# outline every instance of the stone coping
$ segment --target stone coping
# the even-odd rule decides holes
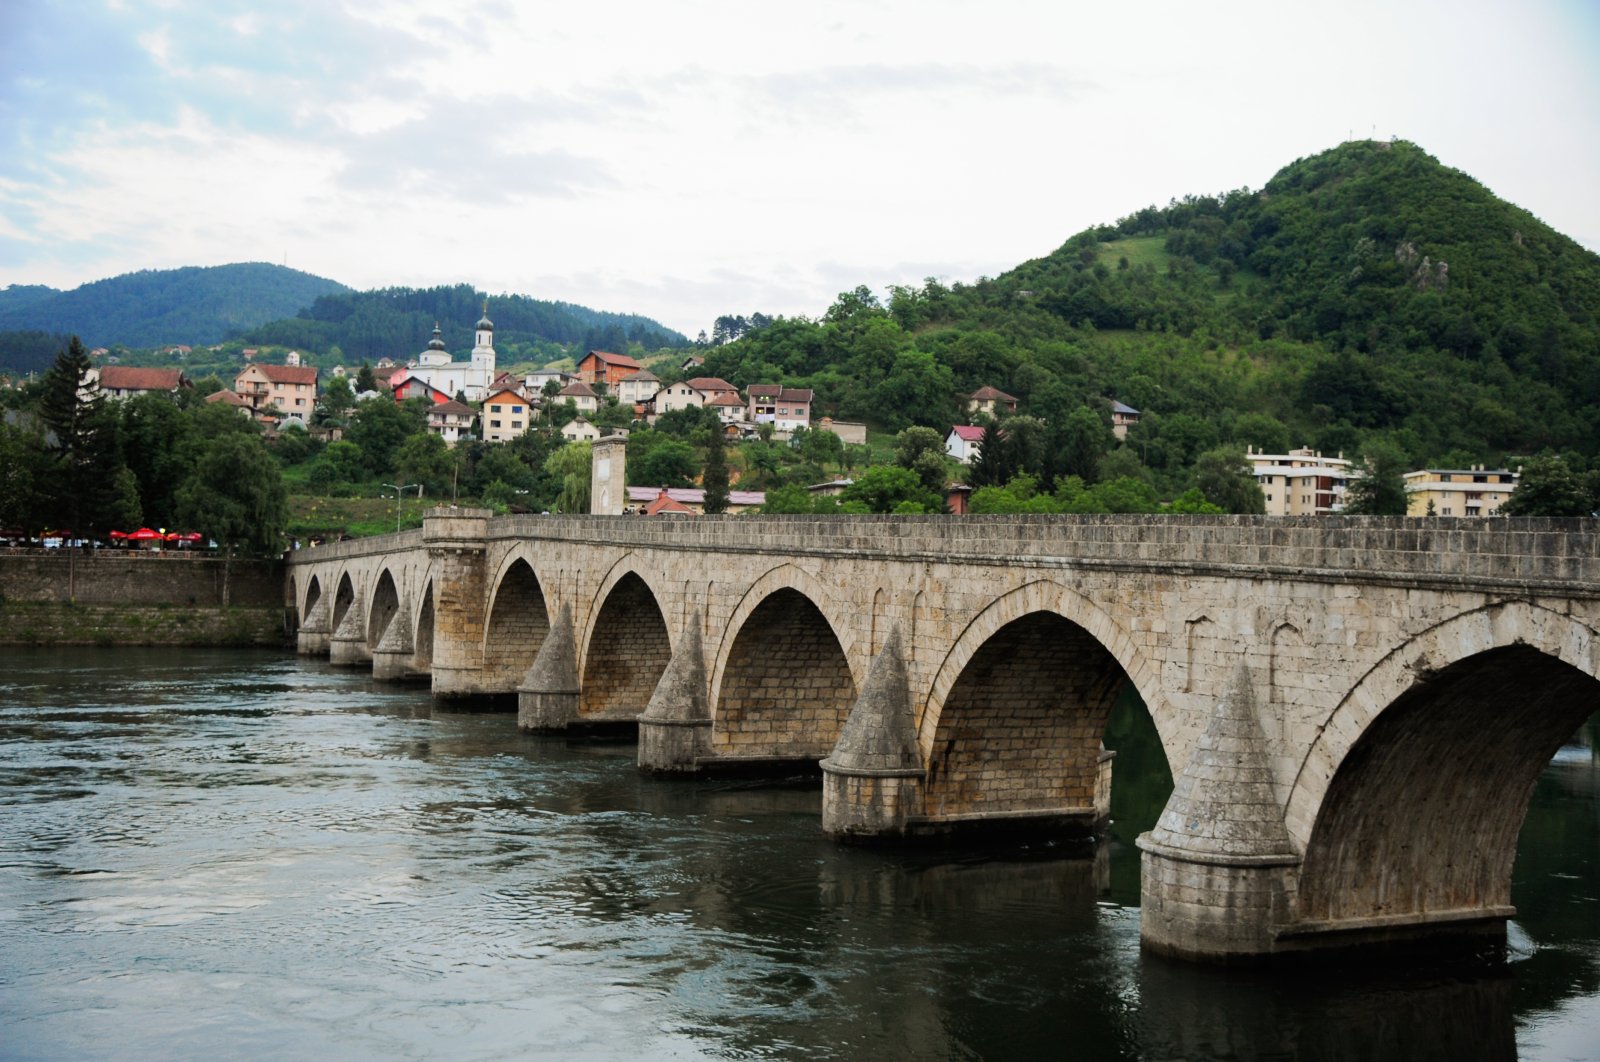
[[[1391,915],[1335,920],[1301,921],[1274,929],[1274,938],[1281,939],[1348,932],[1352,933],[1383,929],[1432,926],[1441,924],[1504,920],[1516,916],[1516,907],[1508,905],[1452,910],[1409,912]]]
[[[579,541],[622,548],[777,554],[791,556],[1073,569],[1284,578],[1324,582],[1368,582],[1423,588],[1498,590],[1509,593],[1600,597],[1600,519],[1504,518],[1184,516],[739,516],[670,521],[628,516],[505,516],[487,520],[485,542]],[[423,530],[410,531],[292,551],[285,558],[293,566],[424,548]],[[437,510],[447,522],[469,519],[474,510]]]
[[[1250,855],[1209,852],[1196,852],[1172,847],[1152,840],[1149,832],[1137,836],[1135,843],[1137,848],[1144,853],[1173,861],[1202,866],[1254,867],[1294,866],[1303,863],[1303,857],[1296,853],[1277,853]]]

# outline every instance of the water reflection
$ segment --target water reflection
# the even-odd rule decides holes
[[[835,846],[820,836],[817,787],[648,779],[633,769],[633,747],[519,736],[507,717],[431,712],[428,694],[273,655],[10,651],[0,682],[0,939],[4,1054],[56,1058],[213,1054],[220,1044],[241,1057],[584,1054],[619,1056],[1269,1058],[1585,1057],[1600,1021],[1600,794],[1593,725],[1540,781],[1516,866],[1516,961],[1501,970],[1356,974],[1315,966],[1286,977],[1220,972],[1140,956],[1136,851],[1116,840],[1091,860],[1062,859],[1051,846],[986,851],[873,851]],[[1118,748],[1115,837],[1145,828],[1171,785],[1159,749],[1141,743],[1137,703],[1119,707],[1107,742]]]

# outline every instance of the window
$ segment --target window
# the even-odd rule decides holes
[[[1452,481],[1452,476],[1448,473],[1441,473],[1439,481],[1447,483]]]
[[[523,427],[523,423],[520,421],[511,421],[511,428],[514,430],[519,430]]]
[[[519,415],[523,413],[523,407],[520,405],[512,405],[511,410],[512,414]]]
[[[501,424],[500,420],[496,419],[490,422],[490,426],[493,428],[500,428]]]

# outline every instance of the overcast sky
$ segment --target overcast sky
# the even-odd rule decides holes
[[[0,0],[0,282],[69,286],[133,270],[260,260],[287,264],[358,288],[457,283],[651,316],[692,336],[722,313],[821,314],[841,290],[941,279],[966,282],[1052,251],[1074,232],[1176,196],[1263,184],[1280,166],[1355,136],[1405,137],[1592,248],[1600,248],[1600,2],[1108,3],[983,1],[517,3],[512,0],[333,0],[232,4],[217,0]]]

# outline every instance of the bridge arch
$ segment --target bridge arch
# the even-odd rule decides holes
[[[299,613],[301,626],[308,625],[322,599],[322,587],[321,582],[317,575],[313,574],[306,580],[305,587],[304,601]]]
[[[793,564],[780,564],[753,582],[730,615],[712,673],[712,746],[721,756],[787,759],[821,759],[833,748],[860,687],[851,663],[854,647],[849,628],[838,622],[839,606],[818,579]]]
[[[379,575],[372,592],[369,605],[366,643],[369,649],[375,649],[390,624],[395,618],[400,606],[398,590],[392,572],[386,567]]]
[[[543,586],[529,561],[520,555],[506,559],[491,597],[484,637],[482,679],[484,692],[507,693],[515,691],[529,669],[550,628],[550,609]]]
[[[632,552],[621,557],[610,569],[593,598],[581,648],[580,718],[612,717],[633,719],[644,711],[671,657],[672,641],[660,591],[653,586]]]
[[[1092,602],[1061,584],[1040,579],[997,598],[967,625],[940,665],[923,705],[917,736],[926,768],[924,802],[930,818],[992,813],[1106,810],[1110,779],[1102,738],[1118,693],[1129,683],[1144,697],[1169,758],[1175,722],[1165,708],[1155,674],[1126,633]]]
[[[1509,913],[1511,873],[1518,838],[1536,780],[1556,749],[1600,706],[1600,633],[1569,616],[1521,601],[1494,604],[1455,616],[1416,635],[1369,670],[1342,700],[1313,744],[1290,791],[1285,824],[1303,859],[1296,902],[1298,920],[1309,923],[1433,920],[1452,913],[1493,917]]]
[[[431,574],[426,580],[414,620],[413,654],[414,668],[420,672],[430,671],[433,657],[435,624],[434,583]]]
[[[337,632],[348,610],[354,602],[356,594],[354,583],[349,571],[345,571],[338,577],[330,617],[329,631]]]

